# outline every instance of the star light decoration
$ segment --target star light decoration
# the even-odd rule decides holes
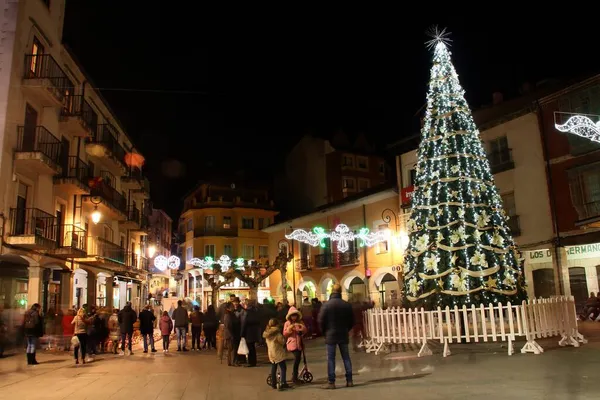
[[[178,269],[181,263],[179,257],[173,255],[168,258],[162,255],[160,255],[154,258],[154,265],[157,269],[164,272],[167,268],[172,269]]]
[[[555,127],[559,132],[571,133],[581,137],[586,138],[592,141],[600,143],[600,121],[594,123],[589,117],[581,115],[574,115],[567,120],[564,124],[555,123]]]
[[[388,240],[386,231],[370,232],[368,228],[362,228],[356,233],[350,230],[348,226],[344,224],[338,224],[332,232],[328,233],[321,227],[314,227],[312,231],[308,231],[301,229],[296,229],[289,234],[284,236],[288,239],[293,240],[308,244],[313,247],[319,246],[324,248],[326,245],[324,240],[328,238],[333,242],[338,242],[338,252],[344,253],[349,250],[349,243],[357,239],[361,241],[358,245],[370,247],[376,244]]]
[[[232,260],[229,256],[225,255],[221,255],[218,260],[214,260],[211,256],[207,256],[203,259],[197,258],[193,258],[189,260],[189,264],[191,264],[202,269],[212,269],[215,264],[221,266],[221,272],[227,272],[230,268],[232,264],[238,269],[243,269],[245,264],[244,258],[239,258]]]

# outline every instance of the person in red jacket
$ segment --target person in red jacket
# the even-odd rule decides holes
[[[287,313],[286,320],[283,330],[283,334],[286,339],[286,347],[294,356],[294,360],[292,378],[294,384],[298,384],[301,382],[298,378],[298,372],[303,346],[302,337],[307,331],[306,327],[302,320],[302,316],[301,312],[292,306]]]
[[[71,341],[74,334],[74,325],[72,324],[75,314],[74,310],[70,309],[63,317],[61,322],[62,326],[62,334],[63,332],[62,339],[65,352],[66,351],[70,351]]]

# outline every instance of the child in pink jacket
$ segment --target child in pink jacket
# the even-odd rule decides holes
[[[298,384],[302,381],[298,379],[298,370],[301,358],[303,347],[302,337],[307,331],[306,327],[302,320],[302,316],[301,312],[292,306],[287,313],[286,320],[283,331],[284,336],[287,340],[286,345],[287,350],[293,353],[294,357],[293,373],[292,375],[293,383]]]
[[[164,311],[162,316],[159,322],[159,328],[161,332],[163,344],[163,352],[167,354],[170,340],[170,335],[173,329],[173,321],[169,316],[167,311]]]

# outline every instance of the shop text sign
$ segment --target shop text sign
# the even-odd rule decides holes
[[[414,190],[415,190],[414,186],[408,186],[410,187],[402,188],[401,191],[401,201],[403,206],[410,206],[412,202],[412,199],[414,194]]]
[[[543,263],[552,262],[552,254],[550,249],[541,249],[539,250],[527,251],[526,262],[529,264],[538,264]]]
[[[570,260],[584,259],[600,257],[600,243],[596,243],[594,244],[590,244],[574,246],[565,246],[567,259]]]

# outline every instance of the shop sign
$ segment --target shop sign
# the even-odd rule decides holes
[[[415,188],[411,184],[411,186],[404,188],[401,189],[401,202],[403,206],[410,206],[412,202],[412,200],[414,193]]]
[[[541,250],[526,251],[526,264],[534,264],[547,263],[552,262],[552,254],[550,249],[539,249]]]
[[[567,260],[573,260],[586,259],[600,257],[600,243],[593,244],[589,244],[574,246],[565,246],[566,252]]]

